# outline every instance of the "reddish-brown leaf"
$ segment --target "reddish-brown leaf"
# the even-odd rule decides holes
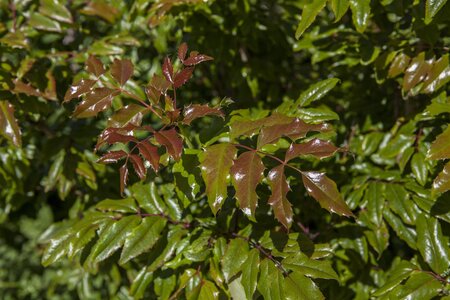
[[[142,160],[140,156],[135,154],[133,154],[128,157],[130,158],[135,171],[141,180],[145,178],[146,176],[146,169]]]
[[[179,47],[178,50],[178,57],[181,62],[183,62],[185,58],[187,53],[188,47],[186,43],[182,43]]]
[[[140,143],[137,146],[139,150],[141,155],[150,163],[153,169],[157,172],[159,169],[159,161],[160,157],[158,153],[158,148],[152,145],[148,142],[145,141]]]
[[[280,223],[282,223],[285,228],[289,228],[293,220],[293,213],[291,205],[286,196],[290,189],[284,174],[284,165],[279,165],[271,170],[268,175],[268,182],[272,192],[268,202],[272,207],[274,211],[275,216]]]
[[[120,177],[120,191],[121,195],[123,195],[125,187],[127,184],[129,172],[126,164],[125,164],[119,169]]]
[[[437,137],[432,143],[428,152],[427,158],[430,159],[434,160],[445,159],[449,159],[450,157],[450,124],[444,131],[444,132],[437,136]]]
[[[103,1],[89,1],[87,5],[81,10],[79,11],[82,13],[88,15],[98,16],[104,19],[110,23],[114,23],[116,20],[116,18],[119,14],[120,13],[118,9],[112,5],[109,4]]]
[[[174,88],[177,88],[185,84],[191,77],[193,73],[194,67],[186,67],[176,74],[174,78]]]
[[[217,144],[207,147],[200,159],[201,165],[202,178],[204,179],[206,188],[206,193],[210,207],[213,213],[216,214],[223,204],[227,196],[227,179],[236,154],[236,149],[234,145],[227,143],[220,143],[222,144]]]
[[[122,86],[129,80],[133,73],[133,65],[131,61],[127,59],[121,60],[115,59],[111,67],[111,71],[110,71],[113,78]]]
[[[164,75],[167,81],[173,84],[174,83],[173,74],[173,68],[172,63],[169,57],[166,57],[164,60],[162,68],[163,75]]]
[[[20,147],[22,143],[20,129],[18,125],[17,121],[14,116],[14,106],[9,103],[10,102],[4,101],[0,101],[0,134],[4,136],[12,142],[16,146]]]
[[[406,70],[403,80],[403,87],[402,85],[403,90],[408,91],[415,87],[416,85],[426,77],[431,67],[433,60],[425,60],[425,53],[423,52],[419,54],[419,55],[412,59],[411,63]]]
[[[195,54],[192,51],[190,57],[183,61],[183,64],[187,66],[194,66],[202,62],[206,61],[213,60],[213,58],[203,54]]]
[[[183,140],[174,128],[170,128],[172,129],[154,132],[154,135],[158,143],[166,147],[167,151],[176,161],[180,159],[181,157],[183,145]]]
[[[14,82],[15,86],[13,91],[16,93],[23,93],[30,96],[35,96],[37,97],[42,96],[41,92],[30,84],[25,83],[22,81],[18,79],[16,79],[12,82]]]
[[[432,186],[433,190],[433,192],[436,191],[440,193],[444,193],[450,190],[450,162],[448,162],[444,167],[441,173],[439,173],[437,177],[435,179]]]
[[[279,124],[271,126],[265,126],[262,128],[258,138],[257,146],[260,148],[267,144],[275,142],[283,136],[287,136],[294,140],[303,137],[305,137],[308,132],[313,131],[319,131],[317,132],[328,131],[332,128],[327,124],[308,124],[296,118],[294,121],[288,124]]]
[[[81,118],[85,118],[95,116],[100,112],[110,107],[113,99],[119,92],[115,90],[104,87],[100,88],[95,89],[85,96],[85,98],[77,107],[73,114],[74,117]]]
[[[53,74],[53,70],[52,69],[48,69],[48,70],[45,75],[45,76],[47,79],[47,86],[42,96],[48,100],[57,101],[56,86],[56,82],[55,78]]]
[[[66,92],[64,99],[64,102],[67,102],[71,100],[89,92],[90,92],[93,86],[96,82],[95,80],[86,79],[82,79],[75,84],[69,87],[69,88]]]
[[[293,117],[289,117],[285,115],[277,113],[273,113],[273,114],[267,117],[261,119],[248,121],[234,120],[230,125],[230,132],[232,137],[234,138],[242,136],[252,136],[260,130],[262,126],[271,126],[276,125],[287,124],[291,123],[294,119]]]
[[[103,74],[105,73],[105,69],[101,61],[92,55],[91,54],[86,62],[87,71],[92,74],[93,74],[97,77],[99,77]]]
[[[112,145],[110,144],[119,143],[125,143],[132,142],[137,143],[138,141],[132,134],[133,131],[136,127],[130,124],[129,124],[123,128],[108,128],[103,131],[100,135],[97,142],[95,149],[96,150],[101,146],[106,143]]]
[[[184,116],[183,123],[188,125],[194,120],[198,118],[200,118],[207,115],[214,115],[219,116],[223,118],[224,116],[223,112],[218,108],[209,107],[208,105],[204,105],[194,104],[186,107],[184,111]]]
[[[246,215],[253,216],[257,205],[258,197],[256,192],[256,188],[263,178],[265,168],[259,155],[254,151],[243,152],[235,161],[231,169],[232,182],[236,192],[236,197],[240,205],[240,207]]]
[[[286,153],[285,160],[287,162],[292,159],[302,155],[311,155],[315,156],[319,158],[323,158],[332,156],[339,148],[335,147],[331,142],[322,140],[315,138],[308,142],[300,144],[292,144],[289,148]]]
[[[143,112],[146,108],[142,106],[137,104],[129,104],[116,112],[109,118],[107,126],[110,127],[123,127],[129,124],[132,124],[136,126],[140,126],[142,121],[143,116]]]
[[[98,161],[97,159],[97,163],[107,163],[105,164],[111,163],[115,163],[121,159],[126,157],[129,154],[122,150],[117,150],[119,151],[111,151],[102,156]]]
[[[335,182],[326,176],[325,173],[310,171],[312,172],[302,172],[303,183],[309,195],[319,202],[320,206],[331,212],[336,213],[340,215],[347,216],[354,216],[353,214],[343,199],[336,186]]]

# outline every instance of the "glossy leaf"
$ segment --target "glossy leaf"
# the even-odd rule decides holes
[[[428,172],[427,167],[425,163],[425,154],[424,156],[421,152],[417,152],[419,153],[414,154],[411,160],[411,168],[414,175],[418,183],[422,185],[423,186],[426,184]]]
[[[158,152],[158,148],[152,145],[148,142],[144,141],[137,144],[139,151],[143,158],[145,158],[156,172],[159,170],[159,164],[160,156]]]
[[[421,52],[420,54],[413,58],[410,64],[405,71],[405,75],[404,75],[402,88],[406,91],[409,91],[417,85],[421,81],[425,79],[429,71],[430,71],[432,62],[425,59],[425,52]]]
[[[199,295],[197,299],[200,300],[212,300],[219,299],[219,291],[215,285],[211,281],[205,280],[201,282],[201,287]]]
[[[103,200],[96,205],[96,209],[103,211],[112,211],[124,213],[137,213],[138,211],[138,207],[137,207],[134,199],[130,198],[126,198],[126,199],[117,200],[113,200],[109,199]]]
[[[417,238],[416,235],[416,231],[412,228],[407,226],[398,216],[393,213],[388,209],[384,209],[383,212],[384,220],[387,222],[397,235],[398,237],[407,243],[409,247],[413,249],[417,249],[416,242]]]
[[[258,132],[263,126],[270,127],[270,126],[288,124],[293,122],[296,119],[279,113],[274,113],[270,115],[270,116],[256,120],[236,120],[231,122],[230,127],[230,133],[233,138],[244,136],[251,136]]]
[[[145,107],[135,104],[130,104],[125,106],[116,112],[109,118],[107,126],[110,127],[114,127],[118,128],[123,127],[129,124],[132,124],[136,126],[140,126],[142,121],[143,116],[145,111]]]
[[[184,114],[183,123],[189,125],[190,125],[193,120],[209,115],[213,115],[218,116],[224,118],[224,115],[222,111],[218,108],[214,108],[207,105],[194,104],[186,107],[183,114]]]
[[[145,178],[146,176],[146,169],[142,160],[141,157],[135,154],[131,154],[130,156],[129,154],[130,161],[131,161],[135,171],[141,180]]]
[[[282,223],[285,228],[289,228],[293,220],[293,213],[291,205],[287,198],[287,194],[290,189],[284,173],[284,165],[280,165],[272,169],[269,173],[267,177],[269,185],[271,189],[271,195],[268,202],[272,207],[274,211],[275,216],[280,223]]]
[[[392,296],[398,299],[419,299],[428,300],[433,298],[438,295],[442,288],[441,282],[436,279],[433,275],[423,272],[418,272],[411,275],[404,285],[397,289],[396,293]]]
[[[222,271],[227,282],[230,282],[230,279],[239,272],[242,268],[244,263],[247,259],[248,253],[248,242],[240,238],[236,238],[231,240],[221,260],[222,267]]]
[[[123,195],[125,187],[127,184],[129,172],[126,164],[125,164],[119,169],[120,175],[120,193]]]
[[[367,201],[367,211],[371,221],[378,227],[380,227],[383,220],[383,213],[385,205],[385,199],[383,194],[385,185],[381,183],[375,182],[369,184],[366,192],[365,197]]]
[[[183,62],[186,57],[187,51],[188,51],[188,47],[186,43],[183,43],[179,46],[178,51],[178,56],[179,60]]]
[[[242,278],[241,278],[247,299],[252,299],[253,296],[256,290],[259,271],[260,259],[260,252],[256,249],[252,249],[248,254],[246,261],[242,265]]]
[[[349,7],[349,0],[331,0],[331,7],[335,17],[335,22],[339,21],[344,15],[347,11]]]
[[[166,57],[164,60],[163,64],[162,69],[163,74],[167,81],[173,84],[174,83],[174,79],[173,68],[172,63],[169,57]]]
[[[104,260],[110,256],[121,247],[125,241],[127,237],[132,231],[140,222],[140,218],[137,216],[128,216],[124,217],[118,221],[113,221],[107,224],[105,228],[102,229],[101,234],[99,239],[93,247],[87,261],[92,261],[93,263],[97,263]]]
[[[321,206],[331,212],[336,213],[340,215],[347,216],[354,216],[353,214],[343,199],[336,186],[335,182],[328,178],[324,173],[310,171],[312,172],[302,172],[303,183],[309,195],[318,201]]]
[[[22,81],[17,79],[15,80],[14,81],[14,90],[12,90],[16,93],[21,93],[25,94],[29,96],[33,96],[38,97],[43,96],[41,92],[30,84],[29,83],[25,83]]]
[[[236,196],[240,207],[247,216],[254,216],[258,200],[258,196],[256,192],[256,188],[263,178],[265,168],[259,155],[254,151],[249,151],[243,153],[235,160],[230,172],[231,172],[232,182],[236,192]]]
[[[298,273],[299,274],[314,278],[318,278],[339,280],[338,276],[332,267],[330,261],[313,260],[309,258],[303,253],[299,252],[299,253],[293,255],[286,258],[282,262],[283,266]]]
[[[388,74],[388,78],[389,77],[393,78],[401,74],[405,71],[409,64],[411,60],[411,58],[407,55],[402,52],[401,52],[397,55],[396,55],[391,64],[389,68]]]
[[[13,105],[6,101],[0,101],[0,134],[2,135],[12,142],[15,146],[21,147],[22,143],[21,136],[21,132],[18,124],[15,118],[14,113],[15,110]]]
[[[69,10],[62,4],[58,1],[52,0],[41,0],[40,3],[41,4],[39,10],[41,13],[57,21],[71,24],[73,23],[72,16]]]
[[[325,0],[314,0],[310,3],[305,5],[304,6],[302,11],[301,20],[296,30],[295,34],[295,38],[298,39],[302,36],[305,31],[314,21],[317,16],[322,10],[325,6],[327,1]]]
[[[389,292],[410,276],[416,269],[417,271],[417,266],[416,266],[411,263],[407,261],[403,261],[398,265],[397,265],[394,271],[390,275],[386,283],[372,294],[375,297],[379,297]]]
[[[122,60],[116,59],[115,59],[111,67],[110,71],[113,78],[122,86],[129,80],[133,73],[133,65],[131,61],[127,59]]]
[[[425,13],[425,24],[429,24],[442,7],[446,4],[447,0],[426,0]]]
[[[93,86],[96,82],[95,80],[86,79],[82,79],[75,84],[71,86],[70,87],[67,91],[64,98],[64,102],[67,102],[74,98],[76,98],[89,92],[90,92]]]
[[[86,62],[86,65],[87,71],[93,74],[97,77],[99,77],[106,72],[103,65],[101,61],[94,56],[90,55]]]
[[[438,136],[432,144],[428,152],[427,158],[430,159],[436,160],[441,159],[446,159],[450,158],[450,126],[448,126],[445,131]]]
[[[154,132],[154,135],[158,143],[166,147],[167,151],[171,157],[173,157],[177,162],[180,158],[183,150],[183,141],[179,134],[177,132],[175,128],[170,128],[172,129],[158,131]]]
[[[370,0],[349,0],[350,2],[350,8],[352,11],[352,17],[353,23],[358,32],[362,33],[363,32],[364,32],[368,25],[369,21],[370,11],[371,13],[370,6]]]
[[[408,193],[404,187],[400,185],[396,184],[386,184],[386,198],[388,201],[389,205],[393,211],[399,215],[405,223],[411,225],[415,224],[416,218],[419,213],[420,213],[415,205],[409,197]]]
[[[331,78],[319,82],[311,86],[299,96],[295,103],[296,106],[304,107],[307,106],[313,102],[319,100],[325,96],[330,90],[334,88],[339,81],[339,79],[335,78]]]
[[[331,142],[322,140],[315,138],[306,143],[298,144],[291,144],[286,153],[285,157],[285,161],[287,162],[292,159],[302,155],[312,155],[319,158],[324,158],[332,156],[339,148],[335,147]]]
[[[73,114],[74,117],[81,118],[86,118],[96,116],[100,112],[110,107],[113,99],[118,93],[117,91],[108,88],[102,87],[104,88],[96,88],[84,97],[86,98],[78,105]]]
[[[49,244],[42,257],[42,261],[41,261],[44,266],[47,266],[57,261],[63,257],[67,253],[68,249],[68,241],[72,236],[70,231],[63,231],[52,239],[51,239]]]
[[[37,29],[52,32],[62,32],[61,27],[59,23],[39,13],[33,13],[30,17],[29,21],[29,25]]]
[[[84,7],[80,12],[87,15],[98,16],[107,21],[110,23],[114,23],[116,19],[118,16],[119,12],[117,8],[105,2],[88,2],[87,6]]]
[[[442,233],[441,225],[439,224],[438,220],[432,217],[426,217],[423,215],[419,215],[417,219],[416,229],[417,231],[417,246],[423,258],[435,273],[440,274],[449,269],[450,256],[449,241]]]
[[[421,92],[428,93],[432,93],[438,90],[450,81],[450,71],[449,58],[448,54],[443,56],[433,64],[424,81],[423,86]]]
[[[192,76],[194,69],[193,67],[189,67],[182,69],[182,70],[175,74],[173,85],[174,85],[174,88],[178,88],[185,84]]]
[[[202,176],[206,186],[206,192],[209,204],[214,214],[220,209],[227,197],[227,178],[235,156],[236,154],[236,148],[231,144],[223,143],[210,146],[206,149],[201,158],[201,168]]]
[[[287,300],[292,300],[315,299],[325,299],[318,286],[310,279],[306,277],[302,274],[298,272],[294,271],[289,274],[285,279],[284,285],[285,295]]]
[[[189,66],[194,66],[202,62],[213,60],[213,58],[209,56],[202,54],[192,54],[194,52],[191,52],[191,55],[186,59],[183,62],[184,65]]]
[[[433,182],[432,186],[433,190],[440,193],[444,193],[450,190],[450,162],[448,162],[444,167],[442,171],[438,175]]]
[[[275,300],[280,300],[285,299],[283,280],[284,280],[283,275],[277,267],[275,267],[274,263],[268,259],[261,260],[260,269],[260,274],[257,286],[258,291],[260,292],[264,299]]]
[[[147,251],[152,248],[159,239],[161,237],[161,233],[165,227],[166,223],[166,219],[159,217],[145,217],[139,226],[135,227],[131,233],[127,237],[124,243],[124,246],[120,258],[119,263],[124,264],[135,257]]]

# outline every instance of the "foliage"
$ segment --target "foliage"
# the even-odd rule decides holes
[[[0,294],[2,298],[97,299],[214,299],[218,298],[253,299],[430,299],[450,297],[450,196],[449,57],[450,4],[446,1],[287,0],[177,1],[100,1],[14,0],[0,3],[0,156],[0,214],[1,248]]]

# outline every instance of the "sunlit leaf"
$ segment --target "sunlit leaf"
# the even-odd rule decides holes
[[[64,98],[64,102],[67,102],[74,98],[76,98],[91,91],[91,90],[93,86],[96,82],[95,80],[86,79],[82,79],[75,84],[69,87],[69,88],[66,93]]]
[[[318,278],[339,280],[338,276],[332,267],[330,261],[313,260],[309,258],[303,253],[300,252],[296,254],[288,257],[283,260],[282,263],[285,267],[294,271],[299,274],[314,278]]]
[[[77,106],[73,114],[74,117],[81,118],[86,118],[96,116],[99,112],[103,111],[111,106],[113,98],[119,93],[115,90],[111,89],[104,87],[102,88],[97,88],[92,91],[86,95],[84,100]]]
[[[335,147],[331,142],[318,139],[315,138],[308,142],[300,144],[292,144],[289,148],[286,153],[285,160],[287,162],[292,159],[302,155],[312,155],[319,158],[325,158],[333,155],[339,148]]]
[[[370,13],[371,12],[370,5],[370,0],[349,0],[350,2],[350,8],[352,11],[352,15],[353,23],[358,32],[362,33],[363,32],[364,32],[368,25]]]
[[[184,116],[183,123],[190,125],[190,123],[194,120],[208,115],[212,115],[219,116],[223,118],[224,116],[223,112],[218,108],[214,108],[207,105],[196,104],[192,104],[192,105],[187,106],[184,111]]]
[[[20,147],[22,143],[21,136],[21,132],[16,119],[14,115],[14,106],[9,103],[10,102],[4,101],[0,101],[0,134],[4,136],[12,142],[16,146]]]
[[[426,0],[425,13],[425,24],[429,24],[442,7],[446,4],[447,0]]]
[[[448,162],[444,167],[442,171],[435,179],[432,186],[433,190],[438,192],[440,193],[444,193],[449,190],[450,190],[450,162]]]
[[[183,147],[183,141],[182,139],[175,129],[176,128],[172,128],[167,130],[162,130],[154,132],[154,136],[155,136],[157,142],[162,145],[165,146],[170,156],[172,156],[176,161],[180,159],[182,153]]]
[[[286,196],[290,189],[284,173],[284,165],[279,165],[271,170],[268,174],[267,179],[272,192],[268,202],[272,207],[274,211],[276,217],[279,222],[283,224],[286,228],[290,227],[293,220],[293,213],[291,205]]]
[[[305,91],[301,93],[301,94],[295,103],[296,106],[304,107],[307,106],[313,102],[319,100],[325,96],[330,90],[334,88],[339,81],[339,79],[335,78],[331,78],[319,82],[311,86]]]
[[[301,20],[296,30],[295,34],[295,38],[298,39],[302,36],[305,31],[314,21],[316,17],[322,10],[325,6],[327,1],[325,0],[314,0],[310,3],[305,5],[304,6],[302,11]]]
[[[432,144],[428,152],[427,158],[430,159],[436,160],[441,159],[446,159],[450,158],[450,126],[448,126],[445,131],[438,136]]]
[[[339,21],[344,15],[347,11],[349,7],[349,0],[331,0],[331,7],[335,17],[335,22]]]

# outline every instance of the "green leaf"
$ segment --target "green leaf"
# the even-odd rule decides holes
[[[432,20],[442,7],[446,4],[447,0],[426,0],[425,13],[425,24],[428,24],[432,22]]]
[[[378,258],[380,258],[385,249],[388,247],[389,243],[389,232],[387,227],[384,221],[379,225],[381,226],[377,227],[374,227],[369,230],[364,231],[365,236],[366,236],[369,243],[374,249],[378,254]]]
[[[374,182],[369,184],[366,192],[365,197],[367,201],[367,211],[371,222],[378,227],[380,226],[383,220],[383,212],[385,204],[385,199],[383,194],[385,186],[384,183]]]
[[[313,0],[312,2],[304,6],[303,9],[300,23],[299,24],[295,33],[295,39],[299,39],[307,28],[313,23],[316,17],[320,12],[325,7],[327,0]]]
[[[438,136],[432,144],[428,152],[427,158],[430,159],[437,160],[442,159],[446,159],[450,158],[450,126],[448,126],[445,131]]]
[[[293,213],[291,205],[286,196],[290,189],[284,173],[284,165],[279,165],[271,170],[268,174],[267,179],[272,192],[268,202],[272,207],[274,211],[275,216],[280,223],[282,223],[285,228],[289,228],[293,220]]]
[[[55,0],[42,0],[40,1],[41,5],[39,11],[43,14],[57,21],[71,24],[73,23],[72,16],[69,10],[62,4],[59,1]]]
[[[331,0],[331,8],[335,16],[335,22],[339,21],[344,15],[347,11],[349,7],[349,0]]]
[[[389,209],[385,209],[384,208],[383,213],[384,218],[386,221],[391,227],[392,228],[399,238],[406,242],[412,249],[417,249],[416,240],[417,239],[416,235],[416,231],[412,228],[411,228],[404,224],[402,220],[398,216],[393,213]]]
[[[215,285],[215,284],[210,281],[206,280],[202,280],[201,286],[200,293],[197,299],[200,300],[208,300],[219,299],[219,291]]]
[[[259,250],[253,248],[248,254],[246,261],[242,264],[242,276],[241,281],[243,285],[247,299],[252,299],[256,289],[257,285],[257,281],[259,272],[260,256]]]
[[[420,152],[417,153],[413,155],[411,162],[411,168],[414,175],[414,176],[419,184],[423,186],[425,185],[427,179],[428,171],[427,167],[425,163],[425,155],[424,155]]]
[[[136,213],[138,212],[138,208],[133,198],[127,198],[125,199],[117,200],[107,199],[100,202],[96,205],[96,209],[103,211],[113,211],[125,213]]]
[[[283,275],[280,271],[274,264],[271,260],[267,259],[263,259],[260,265],[260,273],[259,280],[257,286],[258,291],[263,295],[263,299],[272,300],[284,300],[285,298],[283,283],[284,279]]]
[[[29,21],[29,25],[37,29],[46,31],[55,32],[62,32],[61,27],[59,23],[39,13],[33,13],[30,18]]]
[[[290,273],[286,278],[285,276],[284,285],[285,295],[287,300],[292,300],[315,299],[319,300],[321,299],[325,299],[324,295],[321,292],[318,286],[310,279],[306,277],[302,274],[295,271]]]
[[[450,190],[450,162],[448,162],[444,167],[441,173],[439,173],[437,177],[435,179],[432,186],[433,191],[436,192],[443,193],[449,190]]]
[[[370,13],[371,11],[370,4],[370,0],[349,0],[350,2],[350,8],[352,11],[352,15],[353,23],[357,31],[361,33],[365,31],[366,27],[368,26]]]
[[[390,208],[398,215],[402,218],[403,222],[410,225],[414,225],[416,220],[417,215],[421,213],[420,212],[415,204],[411,200],[408,193],[405,188],[401,185],[397,184],[386,184],[386,198],[388,201]]]
[[[10,102],[4,101],[0,101],[0,134],[4,136],[9,140],[16,146],[21,147],[22,142],[20,129],[18,125],[17,121],[14,116],[14,106],[9,103]]]
[[[253,217],[257,206],[258,196],[256,192],[256,188],[263,178],[265,168],[259,155],[254,151],[248,151],[241,154],[235,161],[230,171],[233,185],[236,191],[236,197],[239,203],[240,207],[247,216]]]
[[[127,237],[132,231],[140,222],[141,218],[137,216],[128,216],[124,217],[118,221],[112,221],[103,228],[99,233],[99,239],[93,247],[87,261],[97,263],[107,258],[112,255],[115,251],[121,247],[125,241]]]
[[[294,255],[289,256],[282,261],[283,266],[302,275],[314,278],[318,278],[339,280],[338,276],[332,267],[330,261],[313,260],[301,252],[299,252]]]
[[[391,291],[401,283],[407,278],[416,270],[417,270],[417,266],[414,265],[407,261],[401,261],[401,263],[397,265],[393,271],[388,273],[389,277],[386,283],[371,295],[375,297],[379,297]]]
[[[450,55],[446,54],[433,64],[430,71],[428,73],[423,85],[421,92],[426,93],[431,93],[435,92],[450,81],[450,73],[449,56]]]
[[[237,150],[232,144],[226,143],[209,146],[202,154],[200,159],[201,163],[201,171],[206,187],[206,192],[209,204],[214,214],[219,210],[227,197],[227,179]]]
[[[430,274],[423,272],[419,272],[411,275],[405,284],[397,287],[393,294],[393,298],[398,299],[414,299],[429,300],[438,295],[442,288],[442,283]]]
[[[72,232],[69,230],[64,230],[59,234],[50,240],[50,244],[47,247],[45,251],[41,261],[43,266],[48,266],[62,258],[68,251],[69,244],[68,242],[72,235]]]
[[[248,253],[248,242],[240,238],[236,238],[231,240],[223,256],[221,261],[222,267],[222,271],[228,283],[230,279],[235,275],[241,270],[244,263],[247,259]]]
[[[145,291],[149,284],[152,282],[153,278],[153,273],[147,271],[147,267],[143,267],[134,279],[131,285],[130,290],[130,295],[134,297],[134,299],[141,299],[144,297]]]
[[[312,172],[302,172],[303,183],[309,195],[319,202],[322,207],[333,213],[345,216],[354,216],[353,214],[343,199],[336,186],[336,183],[326,176],[325,173],[310,171]]]
[[[405,75],[404,75],[402,87],[404,91],[408,92],[421,82],[421,81],[425,79],[428,73],[431,69],[432,64],[434,59],[425,60],[425,52],[421,52],[420,54],[413,58],[410,64],[405,71]]]
[[[166,205],[160,196],[158,192],[158,187],[153,181],[147,184],[141,183],[134,184],[130,189],[133,196],[136,200],[141,208],[142,208],[149,213],[156,213],[154,214],[163,213],[167,210]]]
[[[147,251],[153,247],[160,237],[161,233],[165,227],[166,223],[166,219],[159,217],[145,217],[142,221],[140,225],[134,228],[133,230],[126,238],[122,252],[120,257],[119,264],[124,264],[135,257]]]
[[[448,238],[443,235],[441,227],[437,219],[431,217],[427,217],[423,215],[418,215],[416,228],[417,232],[417,246],[423,258],[435,273],[440,274],[449,269],[450,255],[449,243]]]
[[[107,127],[114,127],[118,128],[123,127],[129,124],[134,124],[132,125],[140,126],[142,121],[143,115],[144,110],[145,112],[145,108],[141,105],[134,104],[130,104],[125,106],[113,114],[108,120]]]
[[[306,91],[302,92],[298,99],[296,100],[295,105],[296,106],[304,107],[307,106],[313,102],[319,100],[325,96],[330,90],[334,88],[339,81],[339,79],[335,78],[331,78],[319,82],[309,87]]]
[[[308,123],[320,123],[326,121],[335,120],[339,120],[339,116],[333,111],[329,108],[327,106],[321,105],[321,106],[314,108],[300,108],[297,113],[296,116]]]

